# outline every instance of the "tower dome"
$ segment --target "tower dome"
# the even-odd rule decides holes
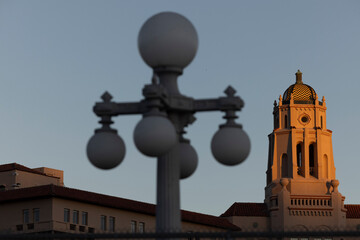
[[[286,90],[283,95],[283,104],[289,104],[291,97],[294,101],[294,103],[303,104],[314,104],[316,99],[316,93],[314,89],[310,86],[303,83],[302,80],[302,74],[299,69],[296,74],[296,83],[289,86]]]

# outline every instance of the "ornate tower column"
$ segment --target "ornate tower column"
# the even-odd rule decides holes
[[[326,128],[326,106],[324,96],[320,102],[318,96],[312,87],[303,83],[302,74],[299,70],[296,74],[296,83],[288,87],[282,96],[280,95],[278,104],[275,100],[273,111],[274,127],[273,131],[269,136],[269,151],[267,175],[267,185],[265,189],[265,199],[271,216],[272,228],[287,230],[295,227],[299,230],[319,223],[316,217],[321,217],[321,221],[329,228],[342,226],[345,222],[345,209],[343,205],[344,198],[333,185],[339,183],[336,179],[332,145],[332,131]],[[336,220],[333,216],[338,216]]]

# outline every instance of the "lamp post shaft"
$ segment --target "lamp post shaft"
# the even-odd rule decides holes
[[[180,193],[180,164],[175,147],[166,154],[157,158],[157,195],[156,218],[156,232],[168,232],[181,231]],[[162,69],[164,68],[155,70],[155,73],[158,78],[158,84],[164,87],[166,90],[168,97],[183,97],[178,89],[177,78],[183,72],[172,69]],[[170,111],[166,113],[168,118],[173,124],[177,133],[177,141],[180,142],[184,128],[187,123],[181,122],[183,113]]]
[[[166,232],[181,231],[180,197],[179,163],[174,156],[175,152],[171,151],[164,156],[158,157],[157,170],[157,194],[156,217],[156,232]]]

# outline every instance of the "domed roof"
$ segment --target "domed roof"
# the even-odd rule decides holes
[[[316,97],[316,93],[314,89],[310,86],[303,83],[302,80],[302,74],[299,69],[296,74],[296,83],[289,86],[286,90],[283,95],[283,104],[287,104],[290,102],[290,98],[294,99],[294,103],[303,104],[314,104],[315,102]]]

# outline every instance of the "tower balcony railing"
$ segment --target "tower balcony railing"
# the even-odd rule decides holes
[[[315,167],[309,167],[309,174],[312,176],[316,177],[315,171]],[[305,176],[304,171],[301,167],[298,167],[297,170],[297,174],[303,176]]]
[[[301,167],[297,167],[297,174],[303,176],[305,175],[303,169]]]
[[[332,204],[330,196],[328,197],[291,197],[289,210],[289,214],[292,216],[302,216],[323,217],[331,217],[333,213],[332,214],[333,207],[332,209]]]
[[[316,208],[331,208],[332,206],[331,202],[331,198],[330,196],[328,197],[292,197],[290,201],[291,206],[293,207],[297,207]]]

